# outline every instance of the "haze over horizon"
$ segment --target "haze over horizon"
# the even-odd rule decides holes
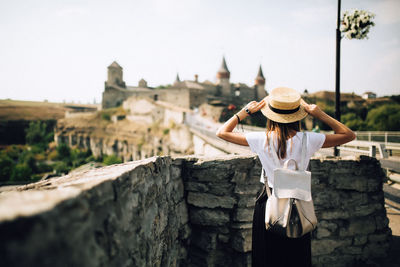
[[[215,81],[215,75],[225,54],[232,81],[253,85],[260,63],[266,78],[266,91],[278,86],[287,86],[302,91],[307,88],[309,92],[324,90],[334,91],[335,85],[335,36],[337,9],[337,1],[322,0],[288,1],[281,2],[256,0],[250,1],[172,0],[98,1],[88,0],[57,1],[43,0],[39,5],[33,1],[18,0],[0,3],[0,30],[3,36],[0,48],[0,99],[11,99],[60,102],[93,102],[94,97],[100,103],[108,67],[115,59],[124,69],[124,79],[127,85],[136,85],[142,77],[152,86],[172,84],[178,72],[182,80],[193,80],[196,73],[201,81],[208,80]],[[363,9],[375,13],[376,26],[371,29],[368,40],[342,40],[341,75],[341,92],[354,92],[359,95],[367,91],[374,91],[378,96],[400,94],[400,0],[342,0],[342,13],[353,8]]]

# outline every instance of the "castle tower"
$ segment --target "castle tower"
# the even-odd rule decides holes
[[[115,61],[110,65],[108,67],[108,79],[106,83],[108,86],[114,85],[125,88],[126,86],[124,81],[123,80],[123,70],[121,66]]]
[[[230,73],[227,66],[225,59],[225,57],[223,57],[222,63],[220,68],[217,73],[217,86],[218,84],[221,88],[221,92],[222,96],[231,96],[230,77]]]
[[[148,87],[147,82],[148,81],[146,81],[142,78],[143,79],[139,80],[138,85],[138,87],[143,88],[147,88]]]
[[[265,82],[266,82],[265,78],[263,74],[261,64],[256,78],[255,79],[255,99],[258,101],[262,100],[266,95],[267,97],[267,93],[265,90]]]
[[[181,81],[178,73],[177,72],[176,78],[173,84],[175,86],[179,86],[179,85]]]

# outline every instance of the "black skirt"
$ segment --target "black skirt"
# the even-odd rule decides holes
[[[265,225],[265,206],[268,197],[264,186],[256,201],[253,218],[252,239],[252,267],[285,267],[298,266],[311,267],[311,233],[309,233],[300,238],[290,238],[278,235],[266,230]]]

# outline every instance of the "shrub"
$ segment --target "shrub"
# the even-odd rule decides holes
[[[29,127],[25,130],[26,134],[25,139],[26,137],[26,143],[30,145],[37,145],[42,150],[46,149],[47,148],[47,144],[50,142],[53,137],[53,132],[47,130],[47,125],[45,122],[37,121],[33,121],[29,123]]]
[[[400,131],[400,125],[399,123],[400,119],[400,105],[396,104],[386,104],[381,106],[374,109],[370,110],[367,116],[367,120],[368,130],[387,131]]]
[[[44,162],[39,162],[37,166],[37,170],[39,174],[40,173],[50,172],[54,169],[53,168]]]
[[[101,116],[102,119],[108,121],[112,120],[111,119],[111,115],[108,113],[102,113]]]
[[[68,165],[65,162],[60,161],[56,162],[53,166],[53,170],[57,173],[55,174],[59,175],[68,173],[69,169]]]
[[[13,181],[25,181],[30,180],[32,172],[31,168],[26,164],[22,163],[24,164],[16,164],[14,168],[13,169],[10,180]]]
[[[9,156],[5,155],[1,155],[0,158],[0,181],[7,181],[10,179],[14,166],[14,162]]]
[[[57,149],[58,159],[62,160],[67,159],[69,159],[71,155],[71,151],[68,145],[64,143],[61,143],[61,144],[57,146]]]
[[[121,158],[120,158],[115,155],[106,155],[103,160],[103,164],[108,165],[117,164],[122,163],[122,162]]]

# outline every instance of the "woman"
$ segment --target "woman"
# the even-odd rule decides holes
[[[309,114],[330,126],[335,134],[324,134],[312,132],[307,132],[307,149],[305,165],[307,167],[311,157],[318,149],[341,145],[354,139],[355,135],[350,129],[321,110],[317,105],[305,103],[298,92],[290,88],[280,87],[272,90],[269,96],[259,102],[253,101],[249,103],[217,130],[217,136],[227,141],[237,144],[247,146],[258,155],[266,176],[269,187],[273,189],[273,169],[276,168],[271,153],[277,153],[281,166],[288,159],[292,158],[300,163],[301,151],[301,142],[303,134],[300,130],[300,121]],[[282,237],[265,230],[265,204],[268,197],[264,189],[256,201],[253,220],[252,264],[257,267],[264,266],[311,266],[311,232],[300,238],[292,238]],[[268,118],[266,132],[256,132],[244,133],[232,132],[236,125],[246,117],[260,110]],[[270,138],[272,138],[274,146],[274,151],[268,147]],[[261,182],[265,183],[264,177],[261,177]]]

